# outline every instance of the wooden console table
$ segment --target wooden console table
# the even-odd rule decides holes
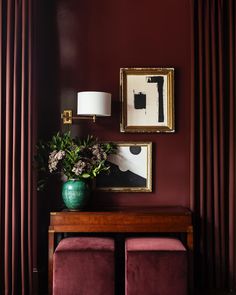
[[[68,212],[50,212],[49,241],[49,246],[48,250],[49,260],[49,295],[52,291],[53,259],[53,255],[55,248],[55,234],[60,233],[95,233],[122,233],[126,234],[131,233],[186,233],[186,246],[191,253],[193,249],[193,235],[192,214],[189,209],[181,207],[154,207],[149,208],[125,208],[106,211],[90,211]]]

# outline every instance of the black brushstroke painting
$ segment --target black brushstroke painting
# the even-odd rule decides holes
[[[139,94],[134,94],[134,108],[137,109],[146,109],[146,94],[145,94],[141,92],[137,93]]]
[[[136,155],[140,154],[142,150],[141,146],[130,146],[129,149],[130,153],[134,155]]]
[[[164,77],[160,76],[150,76],[152,77],[147,77],[147,83],[156,83],[157,85],[157,90],[159,95],[158,112],[158,122],[164,122],[164,112],[163,95],[163,91]]]
[[[110,169],[110,173],[106,175],[104,174],[98,176],[96,182],[96,186],[101,188],[102,187],[146,187],[147,181],[147,179],[140,176],[128,170],[126,171],[121,171],[118,166],[114,164],[109,162]]]

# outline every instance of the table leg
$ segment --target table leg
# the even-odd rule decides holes
[[[189,226],[187,232],[187,245],[189,250],[193,251],[193,226]]]
[[[54,230],[49,230],[48,233],[48,267],[48,293],[49,295],[52,294],[52,290],[53,276],[53,262],[54,244],[54,234],[55,234]]]
[[[193,294],[194,292],[194,276],[193,259],[193,251],[194,247],[193,238],[193,226],[189,226],[188,229],[187,233],[187,237],[188,255],[188,262],[189,280],[189,294]]]

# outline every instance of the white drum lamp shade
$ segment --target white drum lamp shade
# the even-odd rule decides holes
[[[78,92],[77,95],[77,114],[79,115],[92,116],[111,116],[111,93],[92,91],[84,91],[82,92]]]

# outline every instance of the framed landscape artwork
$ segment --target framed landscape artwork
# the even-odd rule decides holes
[[[121,97],[122,107],[121,132],[174,132],[174,68],[121,68],[120,71]]]
[[[118,149],[117,154],[108,156],[108,160],[110,167],[110,174],[103,174],[99,175],[96,179],[96,190],[119,192],[152,192],[152,142],[117,142]]]

